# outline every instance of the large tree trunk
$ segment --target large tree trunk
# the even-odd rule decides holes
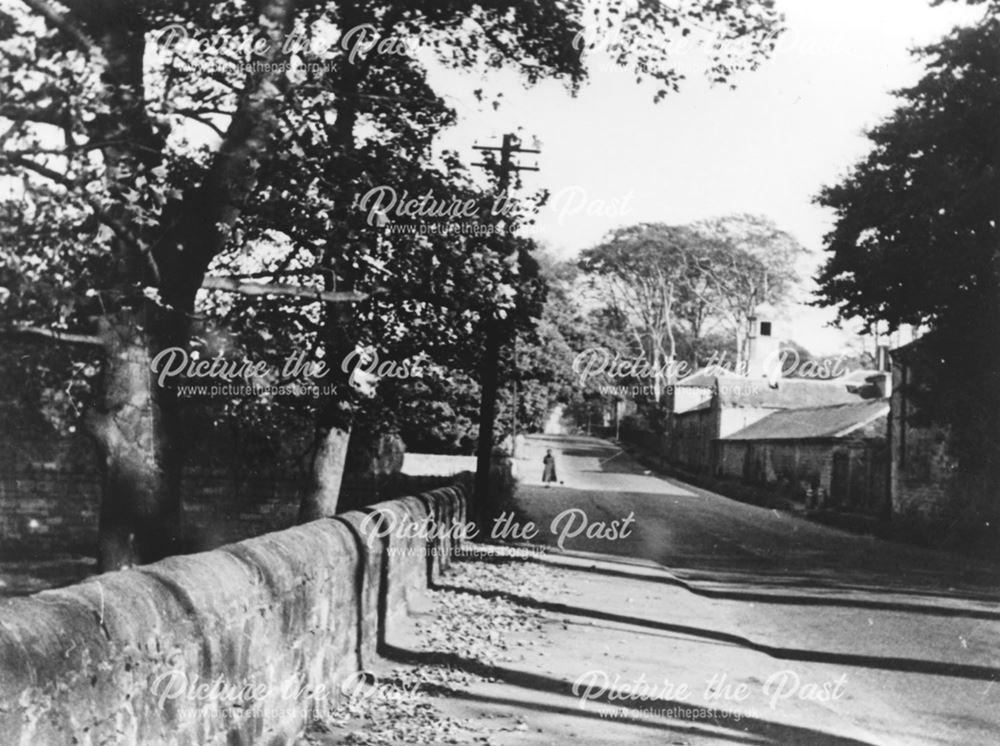
[[[88,417],[88,425],[101,450],[105,482],[99,522],[99,567],[101,571],[116,570],[157,560],[178,551],[180,539],[180,467],[178,413],[173,387],[159,388],[151,373],[150,362],[161,345],[157,340],[156,308],[150,304],[139,310],[125,310],[103,321],[102,337],[106,345],[103,392],[100,404]]]
[[[331,304],[326,307],[321,333],[328,373],[319,383],[328,391],[335,389],[318,408],[315,426],[315,449],[308,483],[300,501],[299,521],[303,522],[336,515],[339,505],[339,494],[347,458],[354,415],[353,397],[347,374],[340,368],[345,356],[356,348],[350,329],[353,311],[349,306]],[[343,190],[342,199],[336,200],[332,216],[332,229],[325,248],[323,259],[325,290],[351,291],[356,289],[359,270],[344,259],[352,243],[358,240],[350,222],[359,216],[350,208],[364,183],[355,154],[355,127],[357,123],[362,82],[368,70],[368,60],[362,60],[356,63],[342,64],[336,83],[338,95],[336,118],[330,134],[330,145],[336,153],[329,176],[332,183],[338,183]],[[342,37],[363,24],[375,23],[375,19],[366,16],[362,7],[348,1],[341,8],[340,29]],[[386,35],[401,10],[395,9],[384,22]]]
[[[180,549],[180,437],[176,391],[172,382],[163,387],[156,386],[149,363],[166,346],[186,346],[193,302],[210,262],[222,249],[253,187],[257,165],[266,152],[281,102],[282,66],[274,64],[248,79],[221,144],[200,185],[191,184],[180,204],[168,204],[159,227],[138,224],[128,210],[130,182],[162,163],[166,137],[147,112],[144,75],[145,35],[151,24],[142,4],[124,0],[68,3],[71,20],[89,34],[99,51],[106,110],[87,125],[91,143],[100,143],[112,205],[102,209],[101,220],[112,227],[114,265],[103,303],[108,310],[100,328],[105,350],[102,390],[87,423],[100,448],[106,480],[100,515],[99,565],[105,571],[159,559]],[[296,0],[262,0],[257,4],[259,31],[271,41],[261,63],[276,63],[295,18]],[[144,300],[139,288],[158,288],[167,307]]]
[[[334,406],[340,412],[321,413],[317,421],[315,450],[310,467],[309,479],[300,503],[298,519],[301,523],[335,515],[338,511],[339,497],[351,433],[350,421],[347,412],[342,411],[342,407]]]

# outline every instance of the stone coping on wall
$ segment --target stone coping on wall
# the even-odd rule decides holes
[[[375,516],[398,525],[456,524],[465,521],[467,478],[454,486],[395,500],[196,554],[173,557],[148,566],[96,576],[78,585],[0,602],[0,731],[6,744],[167,744],[294,743],[311,718],[338,704],[338,681],[363,668],[390,627],[448,562],[457,542],[443,531],[387,531]]]

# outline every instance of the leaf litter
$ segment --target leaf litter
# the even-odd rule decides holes
[[[325,717],[313,723],[304,743],[314,745],[340,743],[349,746],[381,746],[389,744],[476,743],[490,745],[492,734],[528,728],[519,717],[512,727],[492,726],[443,715],[432,703],[433,697],[448,697],[477,683],[497,681],[490,669],[524,657],[523,649],[536,647],[538,638],[546,636],[541,610],[517,602],[518,598],[538,599],[548,598],[563,585],[563,571],[529,562],[510,561],[496,562],[465,561],[453,563],[436,588],[426,591],[432,607],[427,615],[415,621],[420,652],[441,658],[440,663],[395,668],[379,682],[379,692],[373,696],[347,698]]]

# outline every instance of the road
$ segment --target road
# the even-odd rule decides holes
[[[554,549],[539,560],[555,567],[589,569],[593,576],[576,584],[570,593],[580,614],[609,624],[602,635],[582,634],[550,657],[552,675],[571,682],[595,665],[627,682],[642,674],[652,681],[718,682],[713,691],[733,694],[732,702],[765,713],[757,733],[763,742],[1000,744],[1000,575],[995,565],[843,532],[782,512],[748,505],[648,472],[610,442],[574,436],[540,436],[529,439],[518,455],[516,470],[520,485],[514,501],[521,527],[531,521],[540,533],[532,540]],[[560,484],[545,488],[539,481],[546,448],[555,455]],[[793,728],[782,737],[769,738],[765,726],[771,721]],[[749,694],[743,701],[734,694],[741,683]],[[833,733],[843,741],[822,740]]]

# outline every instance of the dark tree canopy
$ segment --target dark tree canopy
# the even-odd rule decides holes
[[[884,320],[893,325],[936,323],[947,317],[970,293],[981,295],[995,289],[996,275],[989,270],[996,260],[1000,194],[1000,20],[993,17],[980,26],[958,30],[942,42],[922,50],[929,60],[929,73],[914,87],[898,92],[904,102],[889,120],[868,133],[874,148],[843,183],[824,189],[818,201],[836,211],[837,223],[826,241],[831,255],[820,275],[821,291],[828,302],[839,305],[842,316]]]
[[[527,322],[545,295],[533,278],[528,248],[523,243],[380,236],[354,203],[373,187],[387,184],[444,197],[481,197],[454,154],[435,153],[433,139],[456,115],[428,80],[425,55],[449,67],[483,71],[515,66],[528,84],[555,78],[575,91],[586,78],[587,62],[580,36],[594,21],[613,36],[607,48],[620,66],[658,83],[657,98],[678,86],[679,74],[667,40],[696,30],[717,46],[708,74],[719,81],[765,58],[781,25],[771,0],[665,3],[641,0],[596,7],[579,0],[451,1],[228,0],[209,4],[184,0],[28,0],[0,7],[0,179],[20,185],[13,198],[0,204],[6,227],[0,227],[0,331],[90,345],[102,360],[77,388],[90,391],[86,421],[109,466],[102,504],[102,567],[121,567],[163,556],[178,547],[182,469],[186,447],[177,385],[153,385],[144,370],[165,349],[190,347],[207,312],[233,326],[243,343],[269,355],[306,344],[317,357],[336,362],[362,344],[405,355],[409,348],[431,348],[440,359],[464,357],[455,348],[472,334],[485,312]],[[316,402],[317,483],[310,511],[333,512],[354,410],[342,380],[333,377],[335,393]],[[438,306],[410,295],[414,289],[450,300]],[[221,284],[226,294],[243,293],[253,300],[216,300]],[[274,343],[276,329],[289,332],[284,343]],[[326,294],[310,311],[302,305]]]
[[[927,72],[917,85],[898,92],[902,104],[888,120],[871,131],[872,151],[841,184],[824,189],[817,201],[835,211],[837,224],[827,238],[829,257],[819,276],[822,303],[838,307],[841,318],[861,317],[870,325],[885,320],[893,329],[902,324],[926,325],[932,331],[921,340],[924,373],[921,406],[928,417],[951,426],[954,447],[968,467],[998,471],[1000,392],[1000,129],[1000,19],[997,6],[990,2],[985,19],[974,27],[957,29],[940,42],[918,52],[927,60]]]

